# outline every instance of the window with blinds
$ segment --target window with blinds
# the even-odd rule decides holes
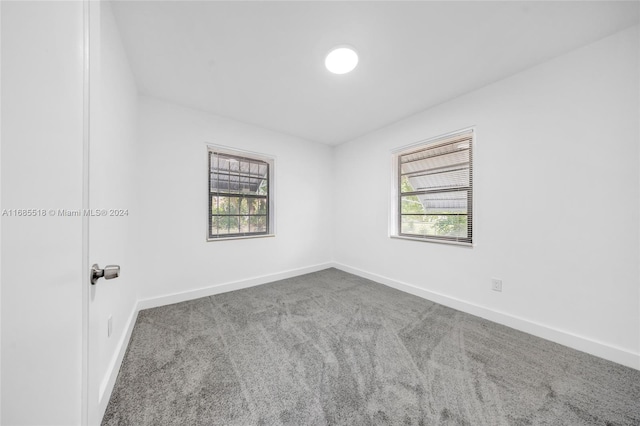
[[[223,151],[210,147],[208,151],[209,159],[209,209],[208,240],[269,235],[272,231],[270,223],[272,211],[271,204],[271,180],[273,160],[249,156],[243,153],[235,153],[227,150]]]
[[[397,170],[396,175],[397,188],[394,208],[396,223],[396,236],[443,242],[450,242],[472,244],[473,217],[472,213],[473,187],[473,130],[463,132],[435,139],[395,154]]]

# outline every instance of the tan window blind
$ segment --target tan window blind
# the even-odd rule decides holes
[[[466,132],[431,141],[401,153],[397,156],[398,184],[397,216],[398,220],[398,236],[467,243],[472,243],[473,227],[472,203],[473,191],[473,131]]]

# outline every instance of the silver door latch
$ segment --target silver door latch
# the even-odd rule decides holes
[[[99,268],[98,264],[94,264],[91,269],[91,284],[95,285],[98,279],[103,277],[108,280],[119,277],[120,273],[120,265],[108,265],[103,269]]]

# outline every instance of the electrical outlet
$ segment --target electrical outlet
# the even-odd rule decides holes
[[[112,316],[111,314],[108,318],[107,325],[107,329],[108,337],[110,337],[112,333]]]
[[[493,291],[502,292],[502,280],[494,278],[492,280],[492,289]]]

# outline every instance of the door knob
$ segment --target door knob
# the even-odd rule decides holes
[[[91,269],[91,284],[95,285],[98,279],[103,277],[108,280],[119,277],[120,273],[120,265],[108,265],[103,269],[99,268],[98,264],[94,264]]]

